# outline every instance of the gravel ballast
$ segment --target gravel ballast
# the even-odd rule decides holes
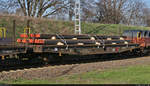
[[[41,68],[34,68],[25,70],[21,70],[5,72],[1,72],[0,75],[0,81],[5,80],[11,80],[24,79],[28,80],[37,79],[45,79],[43,80],[47,79],[51,79],[61,76],[65,75],[74,74],[83,73],[97,70],[100,71],[104,71],[106,69],[118,68],[130,66],[139,65],[149,65],[150,63],[150,56],[146,56],[148,57],[142,57],[129,59],[119,60],[108,61],[102,62],[98,62],[82,64],[65,65],[57,66],[52,66]]]

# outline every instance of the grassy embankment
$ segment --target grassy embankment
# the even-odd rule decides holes
[[[48,80],[23,80],[23,79],[7,81],[1,81],[1,83],[5,83],[18,84],[146,84],[150,83],[150,78],[149,80],[150,74],[150,66],[146,65],[144,66],[135,66],[123,68],[117,69],[106,70],[102,72],[98,71],[89,72],[81,74],[79,74],[67,75],[55,78]]]
[[[0,16],[0,26],[2,26],[2,25],[6,27],[8,31],[8,35],[11,36],[12,32],[12,28],[13,24],[12,22],[15,18],[16,22],[17,34],[18,37],[20,33],[23,33],[23,30],[26,26],[27,19],[30,19],[31,21],[30,25],[32,32],[37,33],[49,33],[54,34],[58,33],[65,34],[74,34],[74,22],[55,21],[54,20],[44,19],[38,19],[38,18],[36,19],[24,17],[12,16]],[[129,26],[112,24],[107,24],[91,23],[87,23],[83,22],[82,25],[82,33],[85,34],[92,34],[109,35],[120,35],[124,30],[131,29],[146,29],[146,30],[150,29],[149,27],[145,27]]]

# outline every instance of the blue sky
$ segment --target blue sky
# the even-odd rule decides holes
[[[146,2],[148,7],[150,7],[150,0],[142,0]]]

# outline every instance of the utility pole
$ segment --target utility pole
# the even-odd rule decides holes
[[[81,17],[80,8],[81,8],[80,4],[80,0],[76,0],[75,3],[75,34],[79,34],[80,36],[81,32]]]
[[[13,41],[15,47],[16,44],[16,20],[13,20]]]

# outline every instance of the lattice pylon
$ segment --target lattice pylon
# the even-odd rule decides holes
[[[80,5],[80,0],[76,0],[75,3],[75,34],[81,34],[81,16],[80,11],[81,13],[80,8],[81,8]]]

